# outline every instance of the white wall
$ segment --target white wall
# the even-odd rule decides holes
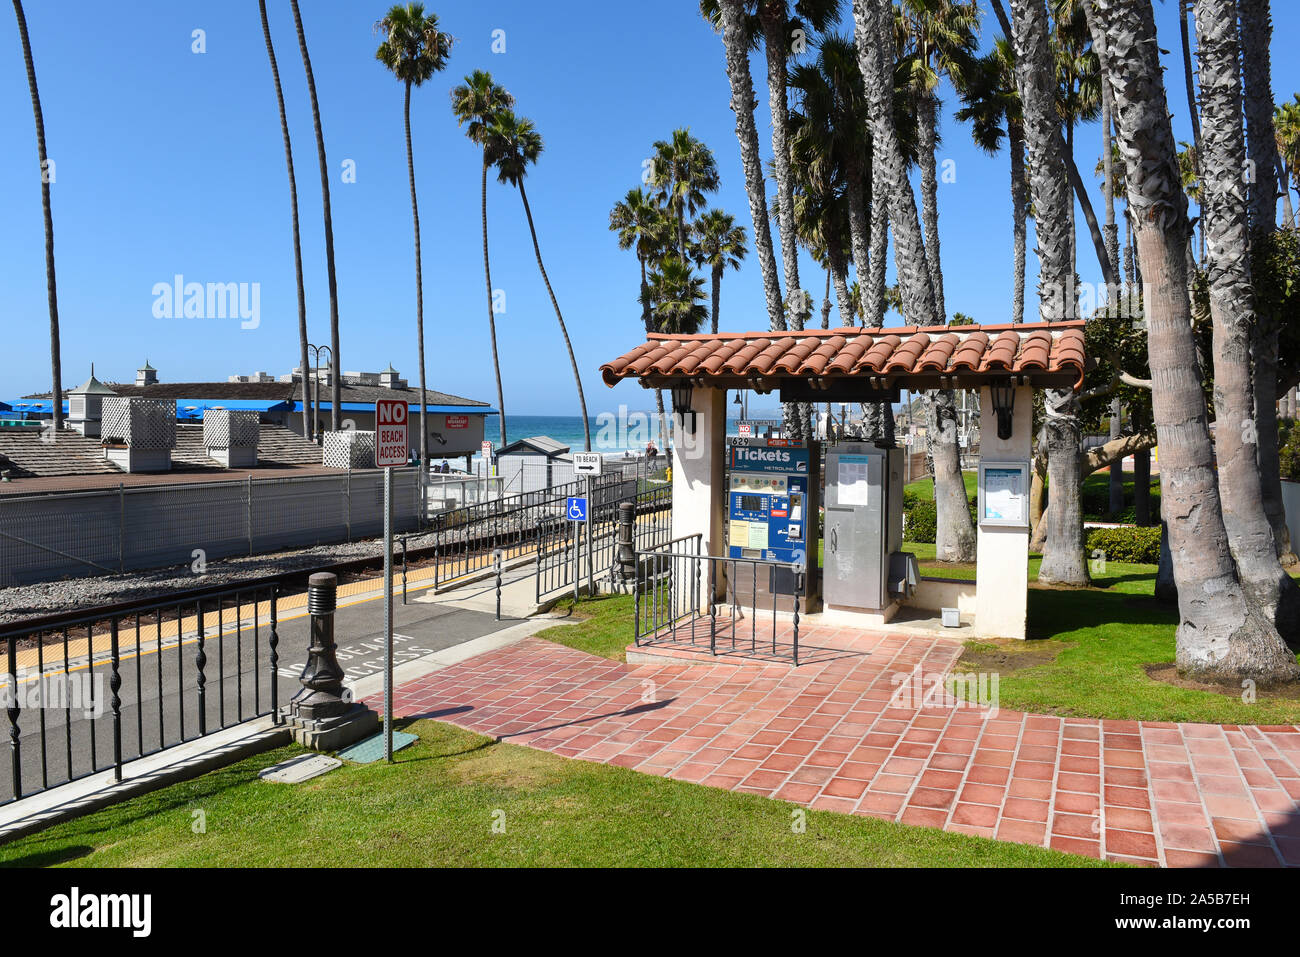
[[[1026,635],[1029,528],[980,526],[977,533],[976,612],[975,627],[980,636],[1024,639]],[[1012,436],[1005,440],[997,438],[996,419],[988,386],[980,389],[981,429],[981,457],[982,461],[1030,462],[1032,449],[1033,388],[1025,386],[1015,388]]]

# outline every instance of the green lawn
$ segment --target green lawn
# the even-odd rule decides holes
[[[302,785],[290,786],[258,781],[257,770],[301,752],[297,747],[285,748],[97,812],[0,847],[0,866],[160,867],[315,866],[745,866],[1052,867],[1097,866],[1098,862],[1041,848],[994,841],[831,812],[806,810],[785,802],[665,779],[617,767],[574,760],[492,740],[428,719],[409,726],[421,740],[396,755],[397,764],[347,765]],[[795,811],[806,813],[806,832],[794,833]],[[197,811],[203,811],[206,833],[193,833]]]
[[[1132,472],[1124,472],[1124,490],[1125,512],[1116,516],[1100,513],[1085,513],[1084,520],[1100,522],[1113,521],[1132,521],[1132,511],[1134,499],[1134,481]],[[1083,482],[1084,501],[1108,501],[1109,472],[1103,470],[1088,475]],[[907,483],[905,490],[923,500],[933,500],[933,480],[927,477]],[[968,499],[975,496],[977,491],[977,473],[973,471],[963,471],[963,479]],[[1150,487],[1153,494],[1152,505],[1153,515],[1158,515],[1157,503],[1160,490],[1159,475],[1151,478]]]

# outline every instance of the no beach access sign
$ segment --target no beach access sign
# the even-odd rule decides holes
[[[409,455],[408,406],[405,400],[397,399],[378,399],[375,406],[376,424],[376,465],[382,468],[401,467],[407,464]]]

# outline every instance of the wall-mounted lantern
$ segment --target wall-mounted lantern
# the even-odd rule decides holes
[[[999,439],[1006,440],[1011,438],[1013,430],[1013,420],[1015,389],[1011,379],[995,380],[988,383],[993,407],[997,420],[997,435]]]
[[[695,430],[695,413],[692,409],[691,402],[693,389],[689,380],[681,380],[671,388],[673,414],[680,416],[687,431],[693,434]]]

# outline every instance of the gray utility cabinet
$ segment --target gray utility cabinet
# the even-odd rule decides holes
[[[890,556],[902,547],[902,492],[903,452],[899,449],[884,449],[868,443],[840,444],[827,453],[825,469],[825,510],[823,599],[828,606],[876,610],[890,605]]]

